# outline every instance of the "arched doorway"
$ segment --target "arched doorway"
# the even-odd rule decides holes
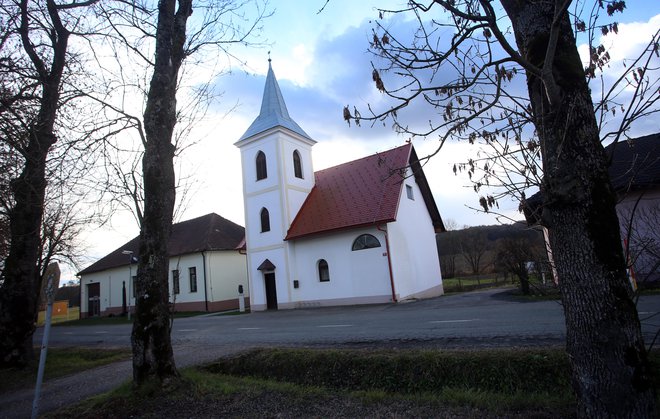
[[[275,276],[275,265],[266,258],[262,263],[257,269],[263,273],[264,280],[265,284],[266,304],[268,310],[278,310],[277,297],[276,285]]]

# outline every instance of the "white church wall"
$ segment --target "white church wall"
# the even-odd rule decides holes
[[[278,135],[282,149],[280,156],[281,160],[281,166],[285,168],[285,177],[288,186],[310,190],[314,184],[314,174],[313,169],[311,147],[308,140],[303,141],[302,137],[295,137],[295,140],[288,136],[284,135],[280,132]],[[301,158],[301,165],[303,178],[297,178],[294,171],[293,154],[296,149],[299,153]]]
[[[258,142],[253,141],[241,147],[241,153],[243,172],[244,192],[246,196],[250,194],[270,188],[279,186],[280,182],[279,174],[277,169],[280,158],[276,141],[277,135],[272,133],[263,137],[256,137],[262,139]],[[256,181],[256,156],[260,150],[266,155],[267,178]]]
[[[287,231],[303,204],[309,193],[309,190],[305,191],[297,190],[299,189],[288,188],[286,192],[288,197],[288,206],[287,210],[288,216],[286,227]]]
[[[286,205],[285,213],[286,217],[283,221],[285,231],[289,228],[291,223],[297,214],[304,201],[314,185],[314,178],[311,151],[311,147],[308,140],[297,137],[293,138],[280,132],[277,137],[281,148],[280,157],[280,165],[283,169],[282,178],[286,180],[284,184],[285,201]],[[298,151],[300,157],[302,173],[303,177],[298,179],[295,175],[293,157],[294,151]]]
[[[299,289],[292,289],[292,298],[296,307],[387,302],[391,300],[391,291],[384,235],[374,228],[368,228],[292,241],[292,253],[295,259],[293,280],[299,280]],[[357,251],[351,251],[353,242],[358,236],[366,233],[376,236],[381,243],[381,247]],[[318,263],[322,258],[328,263],[330,280],[326,282],[319,281]]]
[[[288,270],[288,257],[284,244],[277,247],[273,247],[262,250],[255,250],[248,254],[250,282],[250,294],[251,310],[256,311],[266,310],[267,306],[265,281],[263,272],[256,269],[267,259],[276,267],[275,272],[276,291],[278,308],[290,308],[291,303],[290,290],[291,285],[288,280],[289,275]]]
[[[276,242],[281,243],[285,233],[282,223],[280,192],[278,189],[265,192],[260,194],[256,197],[246,197],[246,224],[247,244],[251,250],[253,248],[258,248],[271,245]],[[269,211],[270,227],[270,231],[261,232],[261,209],[265,208]]]
[[[413,177],[408,177],[404,183],[397,215],[397,221],[388,224],[388,230],[392,263],[395,281],[395,289],[399,299],[430,297],[443,294],[441,274],[433,225],[419,188]],[[409,199],[407,194],[406,185],[412,186],[413,199]]]

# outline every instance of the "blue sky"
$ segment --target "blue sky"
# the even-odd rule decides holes
[[[258,49],[237,50],[236,54],[247,64],[242,68],[234,64],[231,73],[215,79],[215,89],[224,93],[211,107],[205,119],[193,133],[198,143],[181,154],[180,175],[189,176],[192,184],[190,202],[179,216],[179,221],[214,212],[242,225],[244,221],[239,149],[233,146],[258,113],[268,64],[267,51],[271,52],[272,64],[291,116],[317,143],[314,147],[314,169],[318,170],[400,145],[409,138],[393,133],[389,123],[374,126],[350,127],[342,120],[342,107],[349,104],[364,108],[367,103],[384,106],[383,98],[371,81],[371,54],[367,51],[373,23],[378,14],[374,5],[395,8],[406,3],[401,1],[347,0],[331,0],[321,14],[317,13],[326,0],[276,0],[270,5],[275,14],[264,21],[262,37],[269,43]],[[468,225],[495,224],[499,221],[494,215],[481,213],[469,208],[477,206],[478,196],[473,192],[467,177],[454,176],[451,167],[476,150],[465,144],[449,143],[424,169],[443,219],[453,219],[459,226]],[[614,61],[619,60],[640,43],[644,33],[657,30],[660,25],[660,2],[646,1],[627,1],[627,11],[618,17],[619,22],[630,22],[629,26],[621,25],[618,38],[609,40]],[[130,215],[118,213],[107,226],[90,232],[86,237],[88,257],[93,261],[120,246],[138,233],[138,227]],[[413,140],[419,156],[432,152],[437,146],[437,141],[430,138]],[[659,130],[656,118],[634,127],[632,135],[642,135]],[[412,30],[404,17],[397,17],[385,23],[394,30]],[[501,202],[503,212],[510,217],[521,219],[515,202]],[[411,121],[428,121],[428,110],[417,108],[410,115]]]

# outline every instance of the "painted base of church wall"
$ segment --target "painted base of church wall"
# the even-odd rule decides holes
[[[355,305],[378,304],[390,303],[392,300],[390,295],[381,295],[379,296],[344,298],[317,300],[301,301],[285,303],[278,303],[278,309],[298,309],[315,308],[340,306]],[[251,311],[264,311],[267,309],[265,304],[255,305],[251,306]]]
[[[444,289],[442,284],[438,285],[438,286],[425,290],[411,294],[403,296],[398,296],[399,301],[405,300],[424,299],[432,298],[440,296],[444,294]]]
[[[176,303],[174,310],[177,312],[205,311],[212,312],[219,312],[239,309],[239,299],[230,299],[221,301],[208,302],[208,311],[207,308],[207,304],[203,301]],[[104,310],[100,312],[100,316],[111,316],[109,315],[117,316],[122,314],[123,309],[120,305],[116,307],[108,307]],[[249,297],[245,297],[245,307],[250,309],[250,304]],[[81,312],[81,318],[89,317],[87,312]],[[135,313],[135,307],[131,305],[131,313]]]

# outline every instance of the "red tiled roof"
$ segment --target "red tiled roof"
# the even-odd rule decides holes
[[[292,223],[285,240],[293,239],[320,233],[355,227],[380,224],[395,221],[404,178],[402,171],[408,166],[414,151],[411,144],[406,144],[397,148],[323,170],[315,172],[315,185]],[[437,217],[432,216],[435,226],[436,220],[442,225],[434,202],[433,204]]]

